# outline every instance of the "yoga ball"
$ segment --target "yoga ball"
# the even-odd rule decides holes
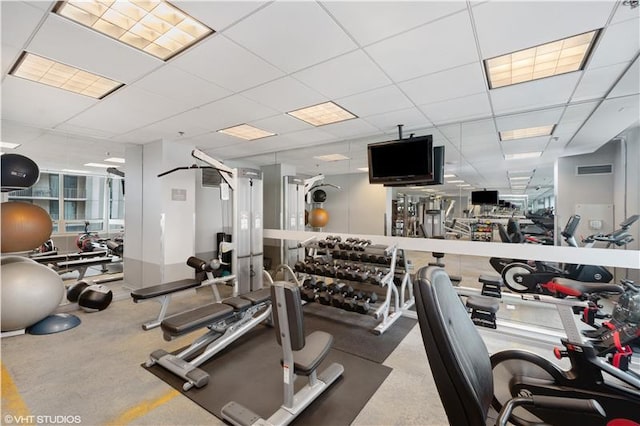
[[[107,308],[113,299],[113,293],[109,288],[103,285],[91,285],[81,292],[78,298],[78,305],[87,312],[95,312],[103,310]]]
[[[5,253],[31,250],[39,247],[49,239],[53,229],[53,224],[49,215],[45,210],[36,205],[28,203],[11,201],[0,204],[1,216],[1,226],[2,232],[0,237],[1,241],[0,251]]]
[[[64,295],[64,288],[62,280],[56,272],[44,266],[30,260],[22,261],[16,261],[14,256],[1,259],[1,331],[9,331],[23,329],[41,320],[53,312],[61,302]]]
[[[328,223],[329,217],[327,210],[320,208],[314,208],[309,214],[309,223],[311,227],[320,228],[324,227]]]
[[[7,192],[29,188],[35,184],[39,178],[39,169],[36,163],[27,157],[17,154],[5,154],[0,157],[1,182],[2,192]]]

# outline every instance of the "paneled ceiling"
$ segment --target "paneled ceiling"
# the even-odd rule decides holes
[[[22,144],[16,151],[32,158],[44,169],[86,169],[84,162],[102,162],[106,156],[124,156],[126,144],[142,144],[164,139],[192,145],[223,161],[235,161],[259,166],[279,162],[295,165],[300,174],[363,173],[356,169],[366,167],[366,144],[397,138],[400,123],[405,134],[433,134],[436,145],[446,145],[446,171],[476,188],[493,188],[511,192],[508,171],[536,170],[525,191],[535,196],[537,188],[548,188],[553,180],[553,163],[558,156],[592,152],[639,121],[639,95],[640,9],[622,1],[268,1],[177,1],[173,4],[215,30],[214,34],[165,62],[51,12],[56,2],[2,1],[2,141]],[[584,70],[490,90],[482,60],[597,29],[602,30]],[[124,83],[123,87],[100,100],[35,83],[8,74],[24,50]],[[331,100],[358,116],[350,121],[316,127],[285,114],[289,111]],[[555,124],[553,135],[501,143],[498,131]],[[245,122],[277,135],[249,142],[216,131]],[[540,158],[505,161],[505,155],[542,150]],[[339,152],[350,159],[327,163],[312,157]],[[448,184],[444,190],[457,189],[456,184]]]

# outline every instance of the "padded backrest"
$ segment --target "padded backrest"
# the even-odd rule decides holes
[[[281,281],[276,281],[271,286],[271,294],[274,323],[278,344],[282,345],[282,338],[286,330],[280,325],[280,316],[285,313],[286,323],[288,326],[288,336],[290,340],[291,349],[295,351],[300,350],[305,347],[304,324],[304,320],[301,301],[300,288],[293,283]]]
[[[499,223],[498,224],[498,229],[501,240],[504,243],[511,243],[511,240],[503,224]]]
[[[450,424],[454,426],[484,426],[488,410],[493,394],[493,383],[492,370],[487,349],[461,301],[444,269],[436,267],[421,268],[417,273],[418,278],[414,283],[417,313],[424,346],[439,394]]]

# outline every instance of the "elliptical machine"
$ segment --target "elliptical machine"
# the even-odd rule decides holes
[[[509,263],[503,268],[501,274],[505,285],[511,290],[517,293],[528,293],[545,294],[560,297],[572,296],[584,299],[591,293],[611,292],[617,294],[622,293],[622,287],[614,285],[603,285],[613,280],[613,276],[605,267],[594,265],[568,264],[561,264],[557,266],[548,262],[533,261],[533,267],[530,263],[516,262]],[[587,248],[593,247],[596,242],[606,242],[608,248],[612,245],[623,246],[634,240],[628,230],[640,217],[639,215],[633,215],[620,224],[620,229],[608,234],[602,234],[592,235],[583,240]],[[571,247],[578,247],[575,237],[575,232],[580,220],[580,215],[572,215],[561,233],[565,240]],[[562,283],[554,282],[554,278],[565,278]],[[572,280],[580,282],[574,286]]]

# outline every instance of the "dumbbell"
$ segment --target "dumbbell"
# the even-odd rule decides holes
[[[331,304],[333,307],[342,308],[343,303],[345,302],[345,298],[351,297],[354,291],[352,287],[343,283],[337,283],[338,289],[336,293],[332,295]]]
[[[300,292],[301,296],[301,299],[309,302],[314,300],[315,296],[315,287],[316,283],[314,278],[306,278],[302,284],[302,288]]]
[[[363,294],[359,299],[356,304],[354,310],[359,313],[363,314],[367,314],[371,308],[370,303],[376,303],[378,299],[378,294],[372,291],[370,294],[366,295]]]
[[[343,302],[341,308],[348,311],[355,311],[357,306],[358,302],[359,299],[364,298],[364,293],[361,291],[359,291],[355,293],[350,297],[345,297]]]
[[[371,256],[373,256],[367,253],[363,252],[360,255],[360,261],[363,262],[371,262]]]
[[[324,289],[318,292],[318,300],[321,304],[326,305],[331,305],[332,297],[335,294],[339,291],[339,287],[334,283],[324,287]]]
[[[353,251],[349,253],[349,260],[356,261],[361,261],[362,253],[358,251]]]
[[[304,272],[311,274],[313,274],[315,271],[315,263],[311,262],[305,262],[304,268]]]
[[[382,280],[386,274],[383,270],[380,270],[376,268],[373,272],[370,273],[368,278],[368,282],[375,285],[380,285]]]
[[[297,261],[294,265],[294,270],[298,272],[304,272],[305,267],[305,263],[301,261]]]
[[[324,281],[319,281],[313,283],[309,286],[301,291],[301,296],[302,300],[304,300],[308,302],[312,302],[316,300],[317,294],[321,291],[326,290],[327,286]]]
[[[361,281],[360,278],[360,274],[363,270],[358,266],[354,265],[346,271],[346,279],[353,281]]]
[[[354,246],[354,250],[360,251],[364,251],[367,246],[372,244],[372,241],[370,240],[358,240]]]
[[[336,271],[336,277],[339,279],[347,279],[347,275],[349,270],[351,266],[350,264],[344,264],[340,266],[339,266]]]

